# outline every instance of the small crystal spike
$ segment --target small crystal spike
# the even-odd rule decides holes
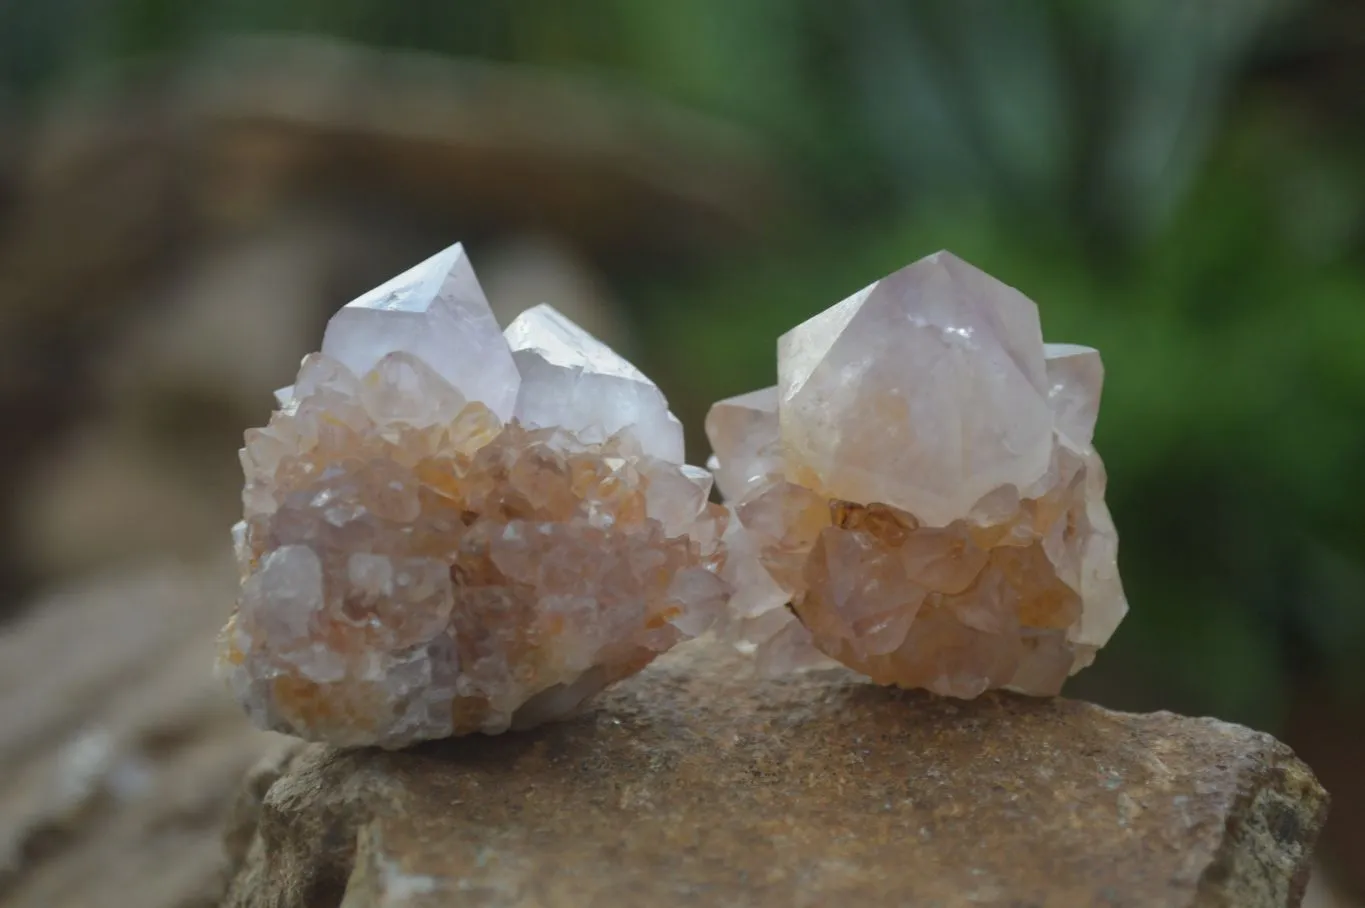
[[[586,441],[596,433],[598,442],[623,430],[634,436],[646,454],[677,464],[683,461],[683,430],[657,386],[634,366],[550,306],[543,303],[520,314],[507,329],[506,338],[522,380],[514,416],[530,427],[558,426],[573,431]]]

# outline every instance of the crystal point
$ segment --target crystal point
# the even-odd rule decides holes
[[[634,366],[549,305],[541,304],[520,314],[506,330],[506,339],[522,378],[514,416],[529,427],[561,426],[587,438],[603,439],[627,430],[640,444],[645,454],[673,463],[683,462],[683,430],[657,386]]]
[[[1074,344],[1046,344],[1045,349],[1048,386],[1048,402],[1055,415],[1057,428],[1080,446],[1090,445],[1098,415],[1104,372],[1099,352],[1093,348]]]
[[[341,363],[357,375],[365,375],[389,353],[402,352],[416,355],[468,399],[483,403],[501,419],[511,418],[520,378],[485,296],[462,245],[457,243],[347,304],[328,323],[320,351]]]
[[[722,400],[712,406],[706,418],[705,428],[716,454],[716,484],[727,499],[738,500],[748,490],[781,473],[782,467],[778,446],[779,436],[776,386]]]
[[[1036,306],[1020,293],[947,253],[937,253],[886,277],[782,336],[778,346],[779,412],[787,478],[845,500],[886,502],[940,525],[999,485],[1027,485],[1045,471],[1050,451],[1052,417],[1047,405],[1042,341]]]
[[[1037,307],[1026,296],[944,251],[897,271],[789,331],[778,342],[778,386],[716,403],[706,421],[717,481],[736,517],[726,532],[733,595],[728,633],[770,667],[809,664],[822,652],[882,682],[967,698],[999,686],[1045,696],[1057,693],[1067,675],[1089,664],[1128,610],[1116,562],[1118,537],[1104,501],[1105,468],[1091,445],[1104,373],[1097,350],[1043,342]]]

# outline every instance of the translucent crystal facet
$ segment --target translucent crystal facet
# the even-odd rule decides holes
[[[647,455],[675,463],[683,462],[683,430],[657,386],[630,363],[547,304],[543,304],[523,312],[507,327],[506,338],[522,380],[514,416],[524,424],[532,427],[561,426],[586,438],[602,439],[623,430],[636,438]]]
[[[1067,675],[1088,665],[1128,609],[1117,571],[1117,534],[1104,501],[1105,473],[1092,441],[1104,373],[1096,350],[1078,345],[1043,344],[1037,307],[1023,295],[948,253],[939,252],[882,279],[787,333],[778,342],[778,387],[718,402],[705,423],[715,452],[712,466],[736,520],[727,533],[727,575],[734,587],[728,633],[773,667],[807,664],[821,652],[884,682],[967,698],[1000,686],[1037,694],[1056,694]]]
[[[502,420],[512,416],[520,378],[491,310],[462,245],[457,243],[351,302],[330,319],[320,351],[358,375],[365,375],[388,353],[407,352],[419,358],[467,398],[480,401]]]
[[[785,334],[778,342],[779,416],[787,477],[837,498],[883,502],[909,511],[926,520],[943,524],[996,486],[1029,484],[1046,469],[1052,439],[1041,333],[1036,307],[1025,297],[947,253],[939,253],[892,274]]]
[[[727,500],[738,500],[749,489],[783,471],[779,448],[779,429],[777,411],[778,394],[775,386],[719,401],[711,407],[706,420],[706,431],[714,450],[714,462],[717,485]]]
[[[705,632],[727,613],[725,510],[709,502],[710,472],[681,463],[681,436],[670,436],[668,408],[657,388],[628,363],[547,306],[531,311],[508,330],[527,375],[487,384],[513,356],[504,335],[494,330],[462,253],[429,262],[362,299],[363,321],[348,306],[329,326],[330,352],[310,354],[266,427],[246,432],[244,518],[232,531],[243,587],[236,612],[221,635],[219,667],[257,725],[312,739],[389,747],[475,731],[494,733],[570,715],[601,688],[638,670],[678,642]],[[412,323],[383,321],[387,312],[416,315],[427,333],[409,333]],[[502,420],[494,404],[511,413],[514,399],[527,419]],[[490,371],[471,379],[467,367],[475,360]]]
[[[1056,427],[1075,443],[1083,446],[1090,445],[1097,419],[1104,373],[1100,355],[1094,348],[1071,344],[1046,344],[1045,351],[1049,405],[1056,417]]]

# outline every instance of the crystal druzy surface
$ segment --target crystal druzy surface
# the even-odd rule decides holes
[[[1117,534],[1104,500],[1105,468],[1091,443],[1104,375],[1099,356],[1091,347],[1043,343],[1037,307],[1028,298],[947,252],[939,252],[884,278],[795,328],[778,340],[778,386],[716,403],[706,421],[717,481],[739,520],[727,530],[734,634],[772,668],[792,667],[830,656],[879,681],[967,698],[1001,686],[1033,694],[1057,694],[1068,675],[1087,666],[1128,610],[1116,564]]]
[[[389,747],[476,731],[495,733],[569,715],[601,688],[640,669],[675,643],[705,631],[724,611],[730,587],[718,577],[726,512],[707,501],[712,479],[708,471],[682,464],[682,432],[658,388],[634,367],[547,305],[531,309],[500,333],[461,246],[455,246],[343,308],[328,324],[321,352],[308,356],[267,427],[246,432],[244,520],[233,529],[242,582],[238,608],[221,636],[219,666],[251,717],[260,726],[318,740]]]

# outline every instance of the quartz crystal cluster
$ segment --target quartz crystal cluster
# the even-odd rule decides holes
[[[725,532],[730,555],[723,570],[733,585],[731,632],[773,670],[831,657],[881,682],[967,698],[999,686],[1041,696],[1058,693],[1066,677],[1089,664],[1127,612],[1116,564],[1117,534],[1104,500],[1105,468],[1091,443],[1104,371],[1094,348],[1043,342],[1037,306],[1019,292],[944,251],[903,268],[793,329],[778,341],[778,386],[716,403],[706,419],[717,482],[738,519]]]
[[[501,333],[463,250],[458,244],[345,306],[328,323],[321,351],[305,358],[294,385],[277,393],[281,406],[266,427],[246,432],[244,518],[233,530],[242,583],[238,608],[221,635],[219,667],[255,723],[309,739],[390,747],[477,731],[495,733],[568,715],[605,686],[635,672],[676,643],[705,631],[725,610],[730,587],[720,578],[726,512],[708,501],[711,475],[682,463],[683,433],[658,388],[630,364],[547,305],[530,309]]]

